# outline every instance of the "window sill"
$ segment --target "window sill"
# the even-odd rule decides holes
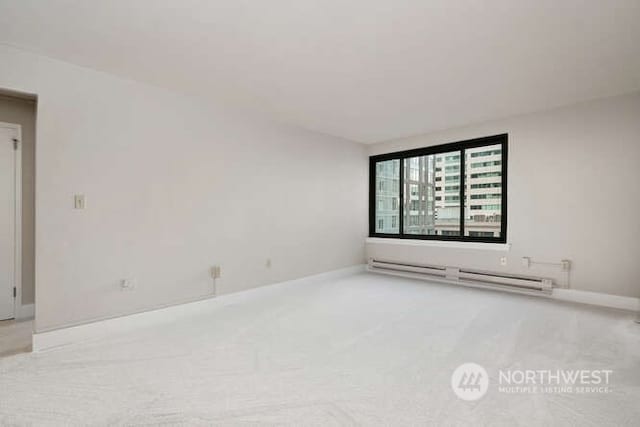
[[[435,247],[457,249],[475,249],[482,250],[505,251],[510,251],[511,243],[493,243],[471,242],[446,241],[432,240],[420,240],[385,238],[373,237],[369,237],[364,241],[369,244],[382,244],[408,246]]]

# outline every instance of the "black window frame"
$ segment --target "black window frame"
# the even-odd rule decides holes
[[[508,212],[507,193],[508,149],[508,133],[500,134],[426,147],[372,156],[369,159],[369,237],[415,240],[429,240],[490,243],[507,243],[507,216]],[[466,159],[465,150],[479,147],[501,145],[501,195],[501,212],[500,237],[485,237],[465,236],[465,204],[461,202],[460,213],[460,235],[456,236],[440,235],[426,235],[404,234],[404,196],[403,192],[404,182],[404,160],[408,158],[429,155],[440,154],[455,151],[460,151],[460,177],[456,184],[460,186],[459,196],[461,201],[465,201],[466,185],[465,181]],[[399,230],[397,234],[376,232],[376,208],[375,204],[376,198],[376,162],[399,159]]]

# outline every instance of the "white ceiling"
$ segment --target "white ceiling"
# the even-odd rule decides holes
[[[640,89],[640,0],[206,0],[0,0],[0,42],[21,46],[46,55],[185,92],[208,96],[216,101],[253,109],[298,126],[363,142],[373,142],[502,117]]]

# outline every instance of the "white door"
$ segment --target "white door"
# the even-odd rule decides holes
[[[16,274],[15,268],[16,244],[16,153],[14,147],[14,139],[17,139],[17,130],[0,124],[0,320],[14,318],[15,312],[15,305],[14,290]]]

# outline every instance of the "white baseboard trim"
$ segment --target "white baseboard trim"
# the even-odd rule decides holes
[[[16,320],[23,320],[33,318],[35,314],[35,308],[34,304],[27,304],[25,305],[21,305],[17,307],[16,315],[15,316]]]
[[[174,322],[178,319],[192,316],[207,312],[264,292],[270,292],[276,287],[306,284],[310,284],[348,276],[365,271],[365,265],[362,264],[305,277],[237,292],[199,300],[182,304],[169,306],[119,317],[100,320],[89,323],[40,332],[33,334],[33,351],[37,352],[67,345],[90,341],[124,333],[130,330]]]
[[[640,298],[628,297],[609,294],[571,289],[566,289],[556,288],[550,297],[557,300],[566,301],[612,308],[631,311],[640,311]]]

